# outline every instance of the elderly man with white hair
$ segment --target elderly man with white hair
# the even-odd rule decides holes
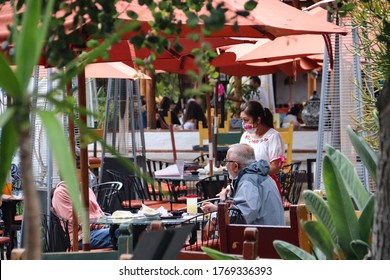
[[[233,208],[239,209],[241,212],[246,224],[271,225],[285,225],[284,214],[284,210],[281,198],[274,180],[268,176],[269,166],[265,160],[256,161],[253,148],[246,144],[240,143],[231,145],[227,153],[225,163],[230,177],[233,181]],[[206,212],[216,210],[218,206],[206,201],[201,208]]]

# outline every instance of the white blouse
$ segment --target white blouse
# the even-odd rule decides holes
[[[275,160],[284,158],[284,150],[285,145],[281,136],[275,129],[271,128],[266,132],[262,138],[258,139],[253,139],[248,132],[244,132],[240,139],[240,143],[244,143],[248,144],[253,148],[255,153],[255,157],[257,161],[263,159],[270,163]]]

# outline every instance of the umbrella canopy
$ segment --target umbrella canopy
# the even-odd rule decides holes
[[[242,37],[269,38],[273,39],[280,36],[304,34],[332,34],[336,33],[343,34],[347,34],[346,30],[336,25],[318,19],[293,7],[276,0],[259,0],[256,8],[250,12],[248,17],[237,16],[237,12],[245,10],[244,5],[245,1],[229,0],[219,1],[213,1],[214,6],[223,3],[227,10],[225,15],[227,19],[224,29],[212,33],[212,37]],[[134,2],[130,3],[123,1],[119,1],[116,5],[119,19],[128,20],[133,20],[127,16],[127,11],[132,11],[138,14],[138,20],[141,24],[141,28],[145,31],[149,30],[149,21],[153,20],[152,14],[146,6],[142,6]],[[193,30],[186,25],[182,25],[182,29],[181,38],[191,33],[200,33],[201,24]],[[187,16],[181,11],[176,11],[175,16],[177,21],[187,22]],[[205,7],[197,15],[208,14]],[[237,19],[239,30],[235,30],[234,26]]]
[[[303,73],[315,69],[319,68],[322,66],[318,63],[322,62],[321,56],[312,56],[304,57],[293,59],[288,59],[278,60],[270,62],[265,62],[249,63],[239,62],[235,61],[235,53],[222,53],[217,59],[213,60],[212,64],[217,67],[220,72],[230,75],[235,76],[255,76],[262,75],[271,74],[283,71],[287,76],[294,76],[298,73]]]
[[[131,80],[140,79],[151,79],[149,76],[121,62],[108,62],[104,63],[96,63],[90,64],[85,67],[85,76],[88,78],[107,78],[128,79],[133,79]]]
[[[166,50],[161,54],[156,56],[156,59],[153,64],[155,70],[181,74],[185,74],[190,70],[197,72],[198,68],[195,64],[193,55],[191,53],[192,49],[200,47],[200,43],[189,39],[182,38],[178,41],[182,44],[183,51],[179,53],[176,52],[172,49]],[[136,58],[146,59],[151,54],[150,50],[146,48],[136,49],[128,40],[122,40],[122,41],[112,46],[109,52],[109,57],[104,62],[110,62],[121,61],[132,67],[136,68],[137,66],[134,62]],[[217,47],[251,41],[256,43],[256,39],[247,39],[245,40],[229,38],[210,38],[209,43],[213,49],[216,49]],[[99,62],[103,62],[102,58],[97,61]]]
[[[325,46],[325,43],[323,37],[319,35],[290,35],[292,36],[279,37],[272,41],[271,40],[265,43],[261,41],[253,46],[251,50],[247,51],[234,49],[238,61],[249,63],[250,62],[271,61],[292,58],[304,57],[317,54],[323,54]]]

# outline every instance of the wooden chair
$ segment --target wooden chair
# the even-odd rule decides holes
[[[258,231],[256,228],[249,227],[244,230],[243,243],[243,248],[242,255],[235,255],[238,257],[247,260],[252,260],[256,259],[257,255]],[[190,251],[182,249],[178,258],[180,260],[212,260],[212,258],[202,251]]]
[[[204,145],[204,141],[207,140],[207,143],[209,139],[208,134],[208,128],[203,128],[203,122],[201,121],[198,122],[199,138],[199,143],[200,147],[203,147]],[[237,134],[235,133],[229,133],[229,128],[230,122],[226,121],[225,120],[224,128],[218,128],[218,135],[221,134],[232,134],[233,136]],[[238,141],[233,143],[237,143],[239,142],[239,138]],[[240,136],[241,138],[241,135]]]
[[[164,120],[168,126],[172,124],[172,115],[171,111],[168,111],[167,114],[167,116],[164,116]]]
[[[294,127],[293,122],[290,122],[290,126],[287,128],[276,128],[276,129],[280,134],[284,142],[285,146],[287,145],[286,152],[286,160],[284,164],[287,165],[292,163],[292,155],[293,141],[293,137]]]
[[[274,113],[273,116],[273,124],[275,129],[278,128],[280,128],[280,114],[278,113]]]
[[[230,224],[227,204],[223,203],[219,203],[218,208],[218,219],[220,242],[220,250],[225,253],[234,254],[239,254],[243,249],[243,233],[246,228],[251,227],[258,229],[259,237],[257,251],[259,258],[280,258],[273,246],[273,240],[282,240],[301,247],[306,250],[309,250],[308,240],[300,226],[300,219],[307,220],[308,218],[308,213],[304,205],[292,205],[290,208],[290,226],[277,226],[255,225]]]

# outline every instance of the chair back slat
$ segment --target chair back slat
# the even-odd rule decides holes
[[[291,122],[289,127],[287,128],[276,128],[277,132],[278,131],[282,138],[285,145],[287,145],[286,151],[286,159],[285,164],[291,164],[292,162],[292,155],[293,141],[293,137],[294,127],[293,122]]]

